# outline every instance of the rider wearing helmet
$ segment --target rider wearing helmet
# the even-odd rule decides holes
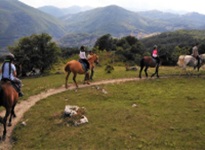
[[[16,87],[18,92],[19,92],[19,96],[22,97],[23,95],[23,93],[21,91],[22,84],[21,80],[16,77],[17,75],[16,68],[14,64],[13,63],[13,62],[15,58],[13,54],[9,53],[6,57],[5,60],[0,69],[1,69],[0,72],[2,73],[2,77],[1,80],[9,80],[14,83],[15,87]]]
[[[192,49],[192,56],[197,59],[197,66],[201,65],[200,64],[200,59],[198,49],[199,43],[196,43],[194,47]]]
[[[93,51],[91,50],[89,50],[88,53],[87,57],[88,59],[93,55]]]
[[[152,53],[152,58],[154,58],[155,59],[157,64],[161,63],[160,62],[160,60],[158,54],[158,50],[157,45],[154,45]]]

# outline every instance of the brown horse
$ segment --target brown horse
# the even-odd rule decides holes
[[[79,61],[75,60],[72,60],[68,62],[67,63],[64,69],[67,73],[65,80],[65,87],[68,88],[68,85],[67,84],[69,76],[72,71],[73,75],[73,80],[76,86],[77,89],[78,87],[77,83],[75,79],[76,79],[77,74],[85,74],[84,82],[85,84],[86,80],[88,85],[90,83],[88,82],[90,78],[89,77],[89,73],[85,71],[82,65]],[[92,55],[92,56],[88,58],[88,63],[89,61],[91,73],[93,73],[93,71],[95,64],[93,63],[98,63],[99,60],[97,55],[95,54]]]
[[[11,124],[12,120],[12,117],[16,117],[16,115],[14,111],[14,109],[17,103],[19,97],[18,93],[14,88],[11,83],[11,81],[1,81],[0,86],[0,106],[1,106],[5,107],[6,111],[4,118],[0,117],[0,122],[3,124],[4,128],[2,139],[3,140],[5,140],[6,136],[6,132],[7,132],[6,128],[7,124],[7,119],[9,116],[10,115],[8,126],[9,126],[13,125]]]
[[[148,75],[147,71],[149,67],[155,67],[155,72],[150,76],[153,77],[155,75],[157,75],[157,78],[159,78],[159,74],[158,73],[160,64],[167,59],[166,54],[164,55],[159,56],[160,61],[159,64],[157,64],[155,59],[150,56],[145,56],[141,59],[140,64],[139,78],[141,78],[141,73],[144,67],[145,67],[144,71],[147,78],[148,76]]]

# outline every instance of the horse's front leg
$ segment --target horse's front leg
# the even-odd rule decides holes
[[[141,78],[141,73],[144,67],[142,65],[139,72],[139,78]]]
[[[95,70],[91,69],[90,80],[93,80],[94,71]]]
[[[89,73],[87,71],[85,74],[84,81],[84,85],[86,81],[87,84],[89,84],[89,78],[90,80]]]
[[[156,73],[157,77],[158,78],[159,78],[158,71],[159,65],[157,65],[155,71],[151,76],[152,78]]]
[[[78,88],[77,81],[76,83],[76,78],[77,74],[74,74],[73,79],[74,82],[76,86],[76,88]]]
[[[148,72],[147,74],[148,67],[147,65],[144,71],[147,78],[148,76]]]
[[[0,123],[2,123],[4,127],[3,135],[4,136],[0,137],[0,140],[5,140],[6,131],[5,133],[6,129],[6,125],[3,118],[1,116],[0,118]]]

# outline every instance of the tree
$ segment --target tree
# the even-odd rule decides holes
[[[25,76],[27,71],[28,72],[31,71],[34,67],[40,69],[41,73],[44,73],[44,71],[51,68],[53,64],[57,62],[60,54],[61,53],[60,49],[56,44],[56,43],[51,41],[52,39],[53,38],[49,35],[45,33],[44,33],[37,35],[38,34],[34,34],[28,37],[24,37],[19,40],[14,46],[9,47],[9,49],[15,56],[18,63],[18,64],[22,66],[22,70],[21,72],[22,76]]]
[[[113,49],[113,39],[111,35],[110,34],[106,34],[106,35],[101,36],[103,37],[98,38],[94,46],[94,47],[98,47],[99,50],[103,50],[110,51]]]

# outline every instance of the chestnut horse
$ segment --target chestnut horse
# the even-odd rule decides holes
[[[152,77],[156,75],[158,79],[159,77],[159,73],[158,75],[159,67],[164,60],[165,62],[165,59],[167,59],[166,55],[161,55],[160,57],[159,55],[160,62],[161,63],[157,64],[155,59],[150,56],[145,56],[141,59],[140,64],[139,78],[141,78],[141,73],[143,69],[144,69],[144,71],[147,78],[148,76],[148,75],[147,71],[149,67],[155,67],[155,72],[150,76]],[[145,70],[144,68],[145,67]]]
[[[90,83],[88,82],[90,78],[89,77],[89,73],[85,71],[82,65],[79,61],[75,60],[72,60],[68,62],[67,63],[64,69],[67,73],[65,80],[65,87],[68,88],[68,85],[67,84],[69,76],[72,71],[73,75],[73,80],[76,86],[77,89],[78,87],[78,85],[75,79],[76,79],[77,74],[85,74],[84,82],[85,84],[86,80],[88,85]],[[89,61],[91,73],[93,73],[93,71],[95,64],[93,63],[98,63],[99,59],[98,61],[98,56],[95,54],[91,55],[88,59],[88,63]]]
[[[7,119],[9,116],[10,115],[8,126],[11,126],[12,118],[12,117],[16,117],[14,110],[15,107],[17,103],[19,96],[18,92],[16,90],[11,83],[11,81],[1,81],[0,86],[0,106],[1,106],[5,107],[6,111],[4,118],[0,117],[0,122],[3,124],[4,128],[3,133],[2,140],[5,140],[6,136],[7,128],[6,130],[7,123]]]

